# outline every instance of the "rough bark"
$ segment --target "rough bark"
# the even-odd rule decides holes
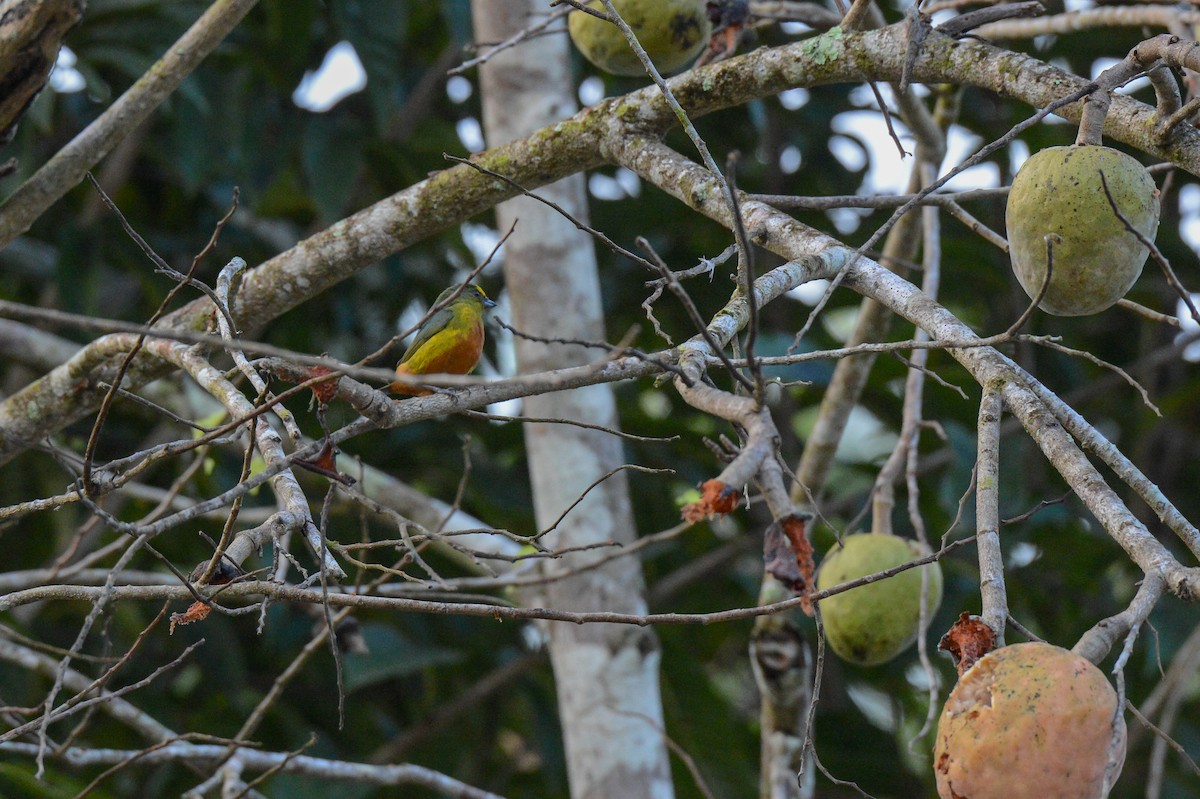
[[[8,143],[15,131],[16,124],[48,80],[66,34],[82,17],[84,0],[1,0],[0,5],[0,144]]]
[[[233,310],[251,335],[273,319],[377,261],[475,215],[517,192],[511,186],[460,164],[402,190],[312,236],[247,272]],[[778,48],[767,48],[672,78],[669,85],[692,118],[791,88],[849,81],[898,79],[905,63],[905,26],[901,24],[862,34],[831,33]],[[531,189],[616,159],[624,141],[641,134],[658,137],[678,122],[654,86],[602,102],[570,118],[554,122],[522,140],[496,147],[473,159]],[[1041,107],[1088,85],[1084,79],[1032,58],[982,43],[936,36],[927,37],[911,78],[928,84],[952,80]],[[99,403],[98,393],[80,389],[89,373],[109,357],[84,357],[53,372],[0,403],[0,465],[90,411]],[[1154,108],[1121,95],[1115,97],[1106,122],[1105,135],[1200,175],[1200,130],[1180,125],[1164,143],[1153,130]],[[192,302],[167,317],[160,325],[174,329],[202,329],[213,308],[207,299]],[[126,387],[135,387],[167,372],[161,364],[145,364],[129,376]],[[1079,102],[1057,110],[1065,119],[1079,119]],[[0,234],[4,228],[11,197],[0,208]]]

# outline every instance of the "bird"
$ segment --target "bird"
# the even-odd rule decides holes
[[[458,286],[452,286],[441,293],[433,306],[438,308],[420,328],[395,369],[396,376],[436,374],[466,374],[473,370],[481,355],[485,336],[483,318],[486,311],[496,305],[480,287],[469,283],[454,300],[449,300],[458,290]],[[430,390],[397,380],[389,386],[392,393],[420,396],[432,394]]]

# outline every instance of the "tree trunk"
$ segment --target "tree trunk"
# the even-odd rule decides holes
[[[573,798],[600,799],[623,796],[667,799],[673,795],[665,743],[658,673],[660,650],[652,630],[624,626],[547,624]],[[600,340],[604,337],[601,297],[592,242],[568,220],[541,203],[520,197],[497,208],[498,226],[505,231],[517,219],[517,229],[506,245],[504,269],[516,329],[548,338]],[[565,25],[558,24],[558,35],[540,36],[496,56],[481,67],[484,126],[489,145],[499,144],[571,115],[576,109]],[[609,433],[562,424],[526,424],[525,435],[538,527],[546,529],[596,481],[623,461],[620,440]],[[549,583],[539,600],[557,608],[645,613],[644,582],[637,558],[620,558],[602,566]],[[545,542],[556,549],[635,540],[635,527],[624,473],[617,473],[590,491],[557,525]],[[613,428],[617,425],[615,401],[607,385],[529,398],[524,404],[527,416],[584,421]],[[546,9],[545,2],[473,0],[476,41],[494,44],[539,20]],[[578,346],[540,343],[517,338],[517,356],[522,373],[587,363],[590,351]],[[580,219],[586,219],[585,176],[577,175],[538,191]],[[595,549],[547,561],[547,572],[562,574],[605,556]]]
[[[48,80],[66,33],[82,18],[83,0],[42,0],[38,2],[17,2],[13,0],[0,0],[0,146],[10,141],[18,121]]]

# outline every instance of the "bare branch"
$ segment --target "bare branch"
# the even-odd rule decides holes
[[[999,536],[999,481],[1000,425],[1003,403],[998,385],[986,384],[980,404],[978,430],[976,509],[977,543],[982,601],[982,621],[990,627],[995,634],[995,647],[1004,646],[1004,625],[1009,613],[1003,573],[1003,561]]]
[[[415,785],[462,799],[504,799],[499,795],[476,788],[433,770],[413,764],[376,765],[244,748],[238,748],[236,754],[244,768],[256,771],[277,768],[284,773],[379,786]],[[143,766],[174,762],[191,763],[207,768],[224,760],[228,749],[221,745],[177,743],[157,748],[151,751],[71,748],[54,755],[75,766],[112,765],[134,759]],[[0,750],[27,757],[34,752],[33,745],[12,742],[0,744]]]
[[[113,149],[119,141],[141,124],[224,39],[256,4],[256,0],[216,0],[188,31],[128,90],[101,115],[42,167],[0,205],[0,247],[27,230],[42,213],[82,180],[87,170]]]

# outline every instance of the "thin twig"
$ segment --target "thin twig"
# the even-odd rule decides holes
[[[978,417],[977,483],[976,498],[976,534],[982,604],[982,620],[994,632],[996,647],[1004,646],[1004,622],[1009,614],[1003,570],[1003,559],[999,536],[1000,427],[1003,403],[998,385],[988,384],[983,387]]]

